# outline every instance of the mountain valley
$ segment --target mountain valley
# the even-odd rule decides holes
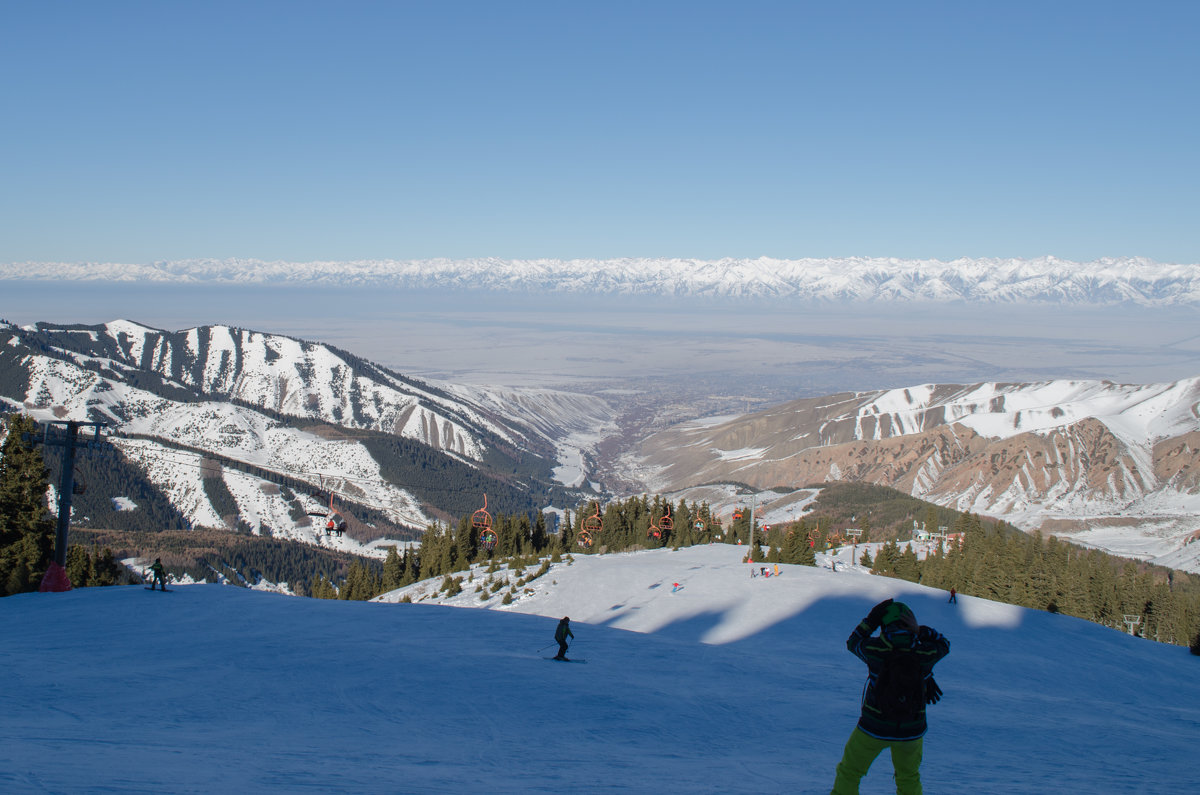
[[[775,521],[795,517],[794,492],[835,480],[883,484],[943,506],[984,514],[1126,555],[1192,571],[1200,571],[1200,522],[1200,379],[1125,385],[1085,379],[963,384],[932,384],[795,398],[795,384],[785,375],[727,379],[678,373],[578,381],[559,388],[474,385],[407,376],[326,344],[228,326],[204,326],[172,333],[121,320],[91,326],[0,325],[0,398],[10,409],[28,411],[41,421],[104,420],[114,447],[149,483],[140,499],[113,494],[136,504],[170,506],[161,523],[270,535],[377,557],[388,544],[414,539],[430,521],[453,521],[487,503],[494,510],[529,513],[552,506],[572,511],[584,499],[649,491],[732,505],[737,493],[760,492]],[[331,537],[316,518],[337,510],[348,518],[346,534]],[[94,504],[93,513],[124,521],[133,515]]]

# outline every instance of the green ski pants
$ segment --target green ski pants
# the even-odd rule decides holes
[[[856,727],[845,746],[843,758],[837,766],[835,783],[830,795],[858,795],[860,781],[878,755],[886,748],[890,747],[897,795],[923,795],[919,771],[923,753],[923,738],[905,741],[883,740],[872,737]]]

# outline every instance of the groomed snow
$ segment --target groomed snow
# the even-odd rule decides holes
[[[865,667],[844,649],[846,635],[878,599],[898,595],[951,640],[952,651],[936,670],[946,697],[931,709],[922,776],[928,793],[1181,793],[1200,788],[1194,753],[1200,730],[1200,661],[1183,649],[1133,637],[1083,621],[964,597],[949,606],[942,592],[860,573],[782,566],[780,577],[751,578],[738,547],[719,545],[565,561],[535,581],[536,594],[508,611],[298,599],[225,586],[178,586],[165,595],[134,586],[15,596],[0,600],[6,685],[0,692],[0,789],[7,793],[79,792],[170,793],[254,792],[537,793],[592,792],[828,793],[841,749],[856,720]],[[556,619],[570,613],[576,637],[569,653],[587,664],[548,662]],[[864,794],[892,792],[889,760],[883,755],[863,784]]]

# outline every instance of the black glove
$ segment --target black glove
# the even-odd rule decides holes
[[[872,630],[879,627],[881,623],[883,615],[887,608],[894,600],[890,598],[875,605],[868,614],[864,621]]]
[[[933,677],[926,678],[925,697],[926,704],[935,704],[941,699],[943,692],[937,684]]]
[[[922,641],[931,642],[937,640],[939,633],[934,629],[930,627],[921,625],[918,630],[917,637],[918,641]]]

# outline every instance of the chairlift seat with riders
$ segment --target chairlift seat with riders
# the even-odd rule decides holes
[[[334,509],[333,505],[334,501],[334,494],[330,491],[329,502],[329,507],[328,511],[310,511],[307,515],[325,518],[324,531],[326,535],[336,534],[340,538],[346,530],[347,522],[343,515]]]
[[[489,551],[494,550],[498,541],[498,536],[493,527],[493,520],[491,515],[487,510],[487,496],[485,492],[484,497],[484,506],[473,513],[471,522],[473,531],[477,534],[480,546]]]
[[[595,506],[596,513],[587,517],[583,522],[583,530],[587,532],[591,535],[598,535],[602,530],[603,526],[603,522],[600,515],[600,507],[598,502]]]

